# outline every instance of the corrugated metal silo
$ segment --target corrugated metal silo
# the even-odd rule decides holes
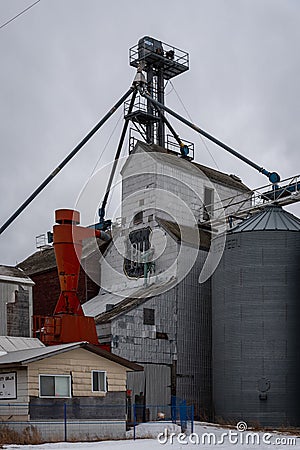
[[[300,425],[300,366],[299,343],[300,313],[300,220],[277,206],[269,206],[227,233],[226,247],[219,266],[213,277],[212,284],[213,389],[215,415],[226,420],[242,420],[267,426]]]

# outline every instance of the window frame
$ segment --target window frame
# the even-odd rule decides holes
[[[72,398],[72,379],[71,374],[46,374],[42,373],[44,374],[39,374],[39,398]],[[61,377],[68,378],[69,382],[69,387],[68,392],[69,390],[69,395],[67,396],[62,396],[52,395],[54,396],[42,395],[41,392],[41,377],[52,377],[56,378]],[[54,392],[55,390],[55,380],[54,382]]]
[[[142,223],[143,223],[144,217],[143,218],[144,214],[144,211],[142,210],[143,211],[139,211],[134,214],[133,219],[133,225],[138,225]]]
[[[91,371],[91,389],[92,393],[100,393],[104,394],[107,393],[108,389],[107,388],[107,371],[103,370],[94,369],[92,370]],[[104,375],[104,391],[102,390],[94,390],[94,381],[93,374],[95,373],[103,373]]]
[[[203,220],[211,220],[214,216],[215,196],[215,189],[207,186],[204,186],[204,191],[203,212]],[[209,201],[208,199],[209,196]]]

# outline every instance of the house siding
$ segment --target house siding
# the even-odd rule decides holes
[[[126,390],[126,369],[123,367],[111,361],[104,359],[99,360],[99,356],[95,355],[88,351],[83,349],[77,349],[68,352],[59,354],[36,362],[30,363],[28,367],[28,381],[29,395],[32,397],[39,397],[39,374],[68,375],[72,375],[72,397],[89,397],[93,394],[93,397],[104,397],[106,393],[96,392],[92,393],[91,370],[102,370],[107,372],[108,392],[118,392]]]
[[[30,428],[44,441],[81,440],[118,439],[125,439],[126,427],[126,374],[129,369],[83,348],[68,351],[33,362],[21,369],[14,369],[13,364],[10,368],[1,369],[0,373],[17,372],[17,399],[0,400],[0,420],[10,429],[22,434]],[[39,374],[62,375],[72,375],[72,398],[39,398],[39,378]],[[106,371],[107,379],[107,393],[92,392],[91,370]]]
[[[29,400],[28,389],[28,383],[27,368],[19,369],[12,369],[8,368],[4,369],[0,369],[0,375],[5,373],[16,372],[17,399],[0,399],[0,420],[4,421],[9,420],[11,421],[16,420],[28,420],[28,416],[29,412],[28,407]]]

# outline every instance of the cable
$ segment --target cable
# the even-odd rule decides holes
[[[26,12],[42,0],[38,0],[32,4],[22,11],[15,16],[10,19],[6,22],[1,25],[0,28],[1,29],[3,28]]]
[[[117,184],[120,184],[118,183],[117,183],[113,185],[111,189],[111,193],[110,197],[108,201],[107,208],[108,211],[111,204],[115,188],[116,188]],[[122,152],[119,159],[121,160],[123,156],[125,156],[126,147],[124,146],[122,150]]]
[[[174,87],[170,87],[172,88],[168,91],[170,92],[166,92],[165,95],[166,96],[168,96],[174,89]],[[167,87],[167,86],[170,81],[171,80],[167,80],[166,84],[165,85],[165,91]]]
[[[189,118],[191,122],[194,122],[188,111],[183,102],[181,98],[175,88],[171,80],[169,80],[170,83],[177,97],[185,111]],[[208,152],[212,159],[214,163],[218,170],[220,170],[220,169],[217,163],[207,145],[205,141],[201,135],[200,134],[200,138],[204,146]]]
[[[146,91],[141,89],[140,91],[143,96],[152,103],[163,109],[165,111],[201,135],[205,137],[228,152],[244,162],[264,175],[268,177],[271,183],[276,184],[280,181],[280,177],[278,173],[269,171],[256,163],[226,144],[207,132],[169,108],[165,105],[152,98]]]
[[[136,88],[132,85],[130,88],[118,101],[110,110],[79,143],[56,168],[36,189],[8,219],[0,228],[0,233],[1,235],[4,231],[40,193],[60,172],[68,163],[79,151],[92,137],[103,125],[114,113],[120,106],[129,96]]]
[[[112,132],[109,137],[98,159],[89,177],[89,179],[92,177],[95,172],[98,165],[104,153],[112,138],[118,126],[120,121],[123,116],[123,112],[122,112],[119,117],[114,128],[113,128]]]
[[[129,114],[125,120],[122,130],[117,149],[115,155],[113,164],[107,184],[105,194],[101,206],[99,210],[99,220],[100,224],[105,224],[105,212],[109,195],[119,160],[123,145],[126,135],[129,123],[129,118],[134,106],[137,93],[135,90],[132,95],[130,103],[127,114]]]

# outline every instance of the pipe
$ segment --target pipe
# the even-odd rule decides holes
[[[277,183],[280,181],[280,177],[278,173],[274,172],[270,172],[263,168],[258,165],[246,157],[236,151],[227,145],[208,133],[200,128],[196,125],[184,118],[177,113],[151,97],[142,89],[140,89],[140,93],[147,99],[160,108],[164,110],[197,132],[224,149],[246,163],[268,177],[271,183]]]
[[[55,169],[40,185],[24,202],[11,216],[0,228],[0,236],[5,230],[39,194],[52,180],[62,169],[79,151],[91,138],[111,116],[136,88],[132,85],[130,88],[110,110],[96,125],[82,140]]]
[[[189,150],[187,146],[183,143],[173,127],[167,118],[163,115],[162,110],[161,108],[156,105],[154,105],[160,115],[161,118],[166,125],[169,129],[173,136],[177,142],[179,144],[182,155],[183,156],[187,156]]]
[[[124,141],[126,134],[129,122],[129,119],[125,119],[125,121],[120,138],[117,150],[115,156],[113,166],[110,175],[105,194],[102,203],[101,207],[99,210],[99,219],[100,224],[104,224],[105,216],[105,211],[107,203],[108,198],[116,170],[118,162]],[[127,114],[130,114],[132,111],[136,97],[136,89],[133,93]]]

